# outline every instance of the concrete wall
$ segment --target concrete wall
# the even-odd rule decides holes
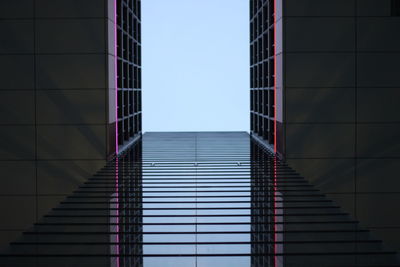
[[[400,81],[400,18],[391,0],[301,0],[284,0],[283,5],[283,65],[282,70],[283,84],[283,134],[284,143],[280,151],[286,158],[289,164],[330,197],[334,199],[364,225],[373,230],[375,235],[383,240],[394,249],[400,250],[400,217],[396,205],[400,200],[400,178],[396,168],[400,163],[400,144],[397,139],[400,135],[400,109],[398,104]]]
[[[114,48],[109,46],[113,43],[114,21],[113,0],[14,0],[12,1],[0,1],[0,31],[1,35],[0,50],[0,192],[0,247],[12,241],[16,236],[74,190],[77,186],[103,166],[108,156],[115,152],[115,127],[111,127],[115,120],[115,113],[109,115],[115,108],[115,99],[108,97],[115,95],[114,75],[113,54]]]

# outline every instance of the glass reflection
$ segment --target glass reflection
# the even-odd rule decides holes
[[[116,160],[110,162],[92,178],[82,185],[73,195],[69,196],[10,246],[0,257],[0,266],[31,266],[32,261],[36,266],[142,266],[230,266],[276,267],[287,266],[324,266],[328,263],[337,266],[383,266],[397,264],[396,255],[382,246],[335,204],[310,185],[298,174],[281,161],[275,158],[245,133],[149,133]]]
[[[110,233],[116,233],[111,235],[110,234],[111,254],[116,256],[110,258],[111,262],[110,266],[114,267],[135,266],[139,267],[143,266],[143,234],[142,230],[143,218],[143,204],[142,157],[142,145],[140,141],[134,148],[115,161],[115,190],[110,201]]]
[[[277,160],[266,153],[260,146],[255,143],[251,143],[251,188],[252,186],[251,211],[252,230],[251,237],[251,255],[251,266],[283,266],[283,257],[278,255],[283,254],[283,207],[282,194],[278,191],[277,184]]]

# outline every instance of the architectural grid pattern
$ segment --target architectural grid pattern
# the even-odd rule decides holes
[[[400,79],[400,48],[400,17],[396,16],[398,0],[339,0],[331,1],[309,0],[277,0],[276,47],[276,126],[277,138],[276,150],[287,162],[317,188],[339,203],[342,208],[394,249],[400,251],[400,218],[397,213],[392,211],[392,203],[398,203],[400,198],[400,181],[397,170],[400,163],[400,145],[396,141],[400,135],[399,104],[398,106]]]
[[[118,145],[121,146],[129,142],[136,136],[141,134],[142,123],[141,112],[141,23],[140,0],[117,0],[117,41],[117,83],[118,93],[117,97],[118,129]]]
[[[251,133],[259,136],[268,142],[269,144],[274,145],[274,140],[275,128],[274,130],[275,108],[274,104],[275,98],[275,78],[274,74],[275,70],[275,58],[274,35],[275,37],[274,16],[275,4],[274,0],[251,0],[250,5],[250,77],[251,89],[250,93],[251,125]]]
[[[46,213],[80,184],[88,179],[106,163],[108,155],[115,152],[115,125],[112,141],[114,149],[108,149],[109,125],[107,105],[109,90],[115,86],[108,84],[109,67],[107,59],[110,55],[107,44],[107,25],[112,23],[108,16],[107,2],[102,0],[82,1],[12,0],[14,1],[0,1],[0,31],[3,37],[0,43],[0,172],[0,248],[6,245]],[[115,120],[115,104],[111,109]]]
[[[373,238],[332,201],[328,199],[291,168],[268,152],[245,132],[220,132],[182,133],[147,133],[119,158],[112,161],[25,233],[0,256],[0,265],[10,267],[35,261],[38,266],[56,266],[61,263],[72,266],[258,266],[397,266],[396,253],[385,249],[380,241]]]

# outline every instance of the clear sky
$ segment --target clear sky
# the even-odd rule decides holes
[[[249,131],[249,0],[142,0],[142,63],[143,131]]]

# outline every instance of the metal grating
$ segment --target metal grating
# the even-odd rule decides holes
[[[118,89],[117,98],[118,130],[117,136],[119,147],[130,142],[136,136],[140,134],[142,126],[141,107],[141,27],[140,0],[117,0],[117,91]]]
[[[275,81],[274,73],[275,61],[274,20],[274,0],[251,0],[250,4],[250,84],[251,89],[250,91],[250,116],[251,126],[250,124],[251,133],[256,134],[266,140],[269,144],[274,145],[274,121],[275,117],[274,110],[274,85]]]
[[[333,202],[327,198],[283,162],[272,156],[246,133],[204,133],[146,133],[140,141],[117,160],[111,162],[28,231],[5,252],[0,257],[0,266],[16,266],[35,263],[39,266],[156,266],[356,266],[397,266],[396,253],[384,249],[380,241],[373,238]]]

